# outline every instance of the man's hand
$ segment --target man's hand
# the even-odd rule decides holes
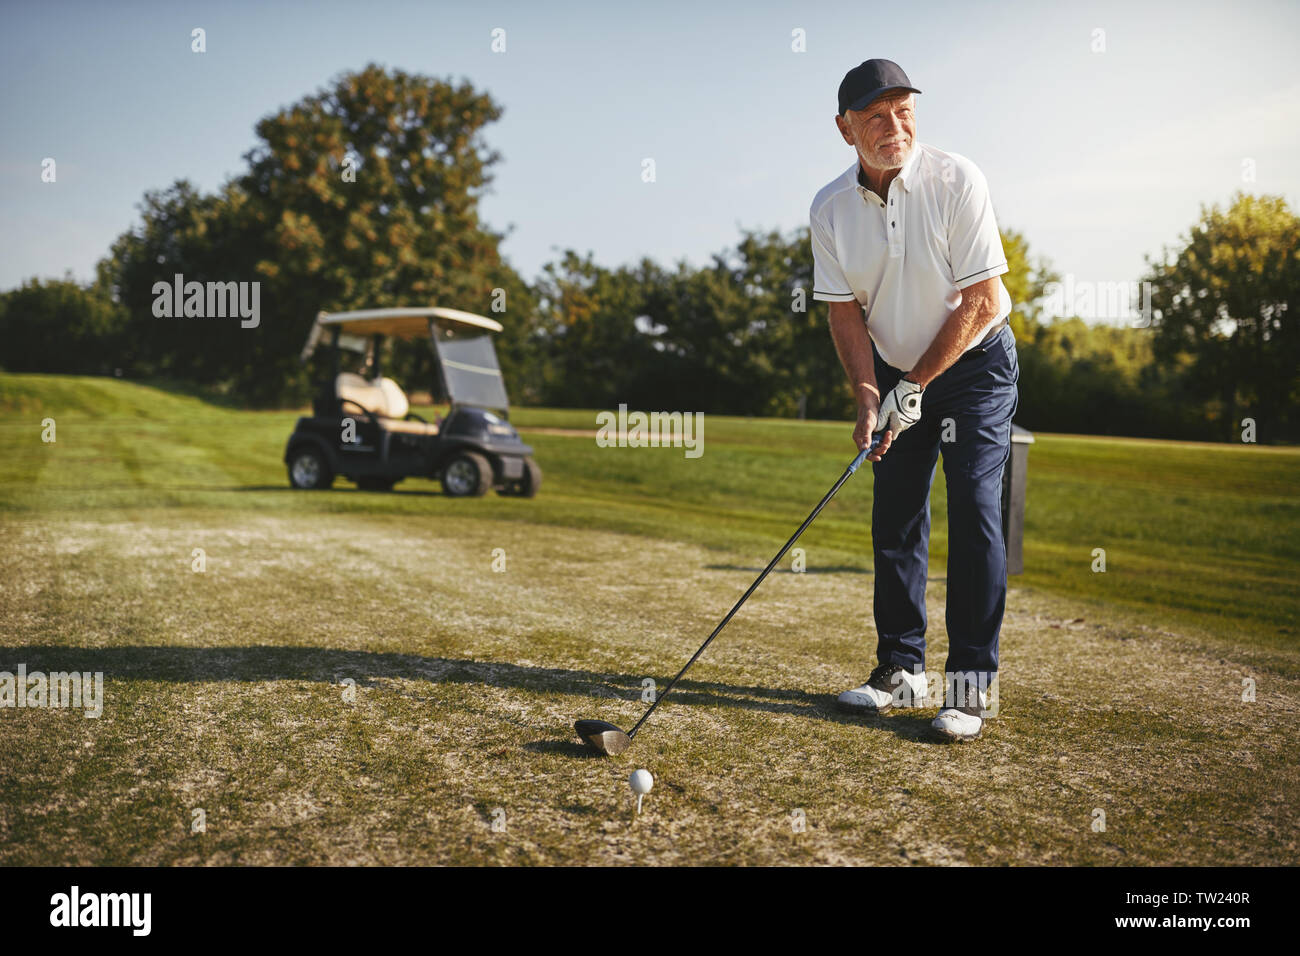
[[[853,434],[853,439],[858,449],[862,450],[868,448],[877,429],[877,423],[879,419],[877,402],[859,403],[857,420]],[[872,454],[868,456],[868,460],[875,462],[880,460],[887,450],[891,442],[891,434],[887,431],[880,444]]]
[[[904,378],[897,385],[882,401],[879,413],[879,423],[895,438],[920,419],[923,387]]]

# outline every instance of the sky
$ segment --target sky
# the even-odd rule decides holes
[[[1281,195],[1300,210],[1300,71],[1293,48],[1300,31],[1300,2],[1063,3],[669,2],[650,3],[234,2],[0,2],[0,290],[34,277],[88,279],[114,239],[138,223],[141,197],[184,177],[208,193],[244,169],[256,122],[369,62],[474,84],[504,108],[483,135],[502,158],[479,208],[490,227],[507,233],[502,253],[529,281],[568,248],[611,267],[640,260],[705,264],[751,229],[790,231],[805,224],[813,195],[855,160],[834,127],[835,92],[845,72],[866,58],[898,61],[917,88],[917,139],[973,159],[988,178],[999,226],[1024,233],[1032,252],[1080,282],[1130,282],[1195,223],[1204,204],[1226,204],[1237,190]],[[193,28],[206,30],[207,52],[190,52]],[[41,182],[41,162],[57,161],[57,183]],[[504,30],[505,52],[492,52],[493,30]],[[655,182],[642,181],[643,160],[654,159]]]

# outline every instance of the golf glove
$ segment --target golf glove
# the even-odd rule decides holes
[[[909,427],[919,421],[921,414],[922,395],[924,388],[919,384],[902,379],[892,391],[882,400],[876,427],[878,431],[888,430],[892,432],[895,440]]]

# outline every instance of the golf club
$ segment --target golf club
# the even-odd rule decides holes
[[[575,729],[580,739],[590,748],[603,755],[616,755],[627,749],[633,738],[658,706],[671,692],[676,684],[722,630],[846,481],[877,448],[883,437],[883,433],[873,434],[869,447],[860,451],[844,472],[775,556],[662,693],[658,695],[632,729],[626,733],[614,724],[598,720],[583,719],[575,722]]]

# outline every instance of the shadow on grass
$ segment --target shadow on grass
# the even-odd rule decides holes
[[[616,674],[405,654],[331,648],[265,645],[220,647],[136,646],[98,648],[48,645],[22,646],[0,645],[0,671],[15,673],[20,663],[28,672],[102,672],[107,680],[130,680],[187,683],[225,682],[310,681],[336,685],[349,677],[362,687],[374,687],[386,680],[421,680],[436,684],[470,684],[569,695],[586,699],[581,707],[575,705],[574,718],[597,716],[613,702],[639,702],[645,674]],[[846,713],[836,708],[833,692],[813,693],[795,689],[740,685],[684,679],[675,686],[672,699],[677,706],[716,706],[799,716],[836,723],[881,727],[909,740],[925,738],[929,718],[891,716],[882,718]],[[543,740],[524,745],[529,751],[574,756],[592,755],[575,741]]]

